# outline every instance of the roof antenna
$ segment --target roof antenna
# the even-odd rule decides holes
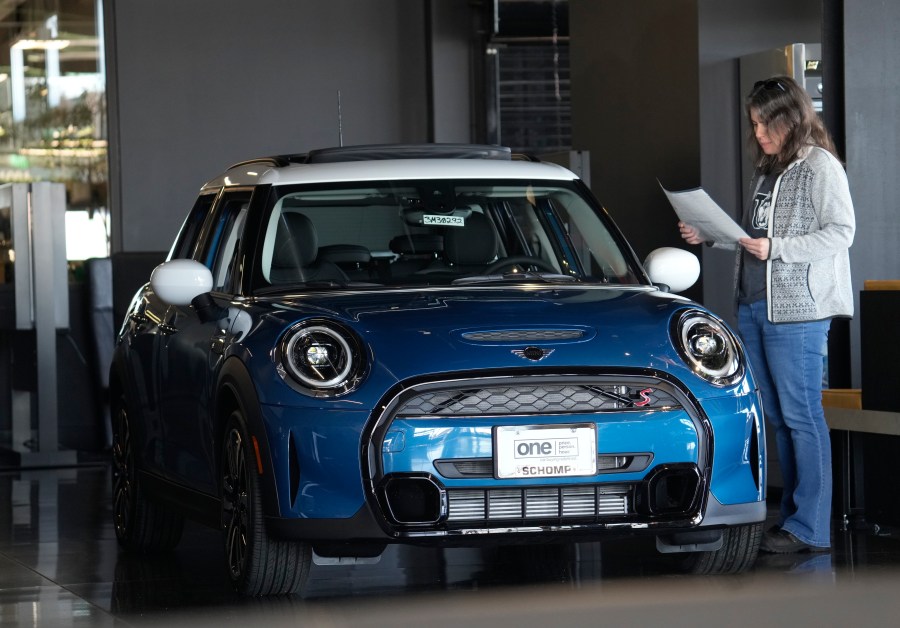
[[[339,143],[340,148],[343,146],[342,127],[342,120],[341,97],[341,91],[337,89],[337,101],[338,123]]]

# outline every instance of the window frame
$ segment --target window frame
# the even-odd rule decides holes
[[[204,230],[203,240],[195,251],[195,259],[208,267],[213,275],[213,292],[232,294],[237,293],[236,270],[241,253],[250,205],[252,201],[254,189],[249,186],[239,188],[223,188],[217,198]],[[224,271],[223,283],[217,281],[216,274]],[[223,263],[223,255],[229,255],[227,248],[231,249],[230,258]]]

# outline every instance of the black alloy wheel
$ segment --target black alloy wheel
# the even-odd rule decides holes
[[[236,590],[242,594],[254,596],[290,594],[299,592],[307,579],[311,562],[311,549],[308,543],[271,538],[267,533],[263,517],[258,466],[255,461],[251,439],[241,412],[235,409],[229,417],[222,445],[221,468],[221,484],[222,524],[226,562],[231,581]]]
[[[113,512],[116,535],[119,540],[127,537],[133,516],[134,506],[135,477],[130,429],[127,413],[122,403],[117,409],[114,419],[115,423],[113,436],[112,459],[113,457],[112,475]]]
[[[249,502],[248,487],[250,480],[247,471],[247,460],[245,455],[243,434],[239,428],[231,427],[226,435],[223,451],[222,494],[222,518],[225,537],[225,552],[230,575],[233,581],[239,580],[246,571],[246,557],[249,540],[248,536],[252,526],[250,519],[252,514]]]
[[[179,544],[183,531],[184,517],[166,506],[150,500],[145,494],[141,486],[135,451],[135,442],[132,425],[124,398],[119,398],[113,407],[112,487],[113,513],[116,536],[121,547],[133,551],[152,553],[170,550]]]

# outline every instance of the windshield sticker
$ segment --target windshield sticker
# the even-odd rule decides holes
[[[426,225],[448,226],[455,227],[465,227],[465,220],[462,216],[446,215],[427,215],[423,215],[423,224]]]

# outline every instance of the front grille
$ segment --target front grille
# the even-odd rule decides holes
[[[658,409],[676,408],[680,405],[673,395],[653,385],[637,384],[602,384],[524,385],[473,387],[453,390],[425,391],[405,401],[397,411],[396,416],[429,416],[446,415],[463,416],[548,414]]]
[[[448,491],[448,523],[482,521],[488,522],[522,520],[597,519],[632,514],[630,500],[631,488],[626,485],[596,485],[541,488],[509,489],[454,489]]]
[[[652,451],[597,451],[597,477],[579,479],[580,484],[548,477],[541,487],[529,482],[503,482],[490,486],[471,487],[494,477],[494,461],[490,456],[428,459],[425,452],[416,452],[407,463],[402,456],[392,458],[389,470],[384,467],[385,454],[396,451],[391,430],[400,419],[399,433],[431,424],[460,426],[470,419],[479,426],[520,424],[528,425],[564,423],[568,414],[572,423],[620,421],[650,417],[601,416],[631,413],[686,411],[698,429],[698,460],[706,461],[706,440],[696,410],[674,384],[647,374],[553,374],[530,370],[528,374],[414,383],[378,405],[383,408],[371,431],[369,459],[374,461],[372,480],[388,522],[424,535],[476,529],[516,530],[550,526],[609,526],[624,522],[689,517],[696,511],[686,477],[666,471],[648,488],[647,478],[634,482],[627,474],[643,474],[655,464]],[[384,488],[385,477],[421,479],[422,474],[439,489],[441,499],[428,501],[423,511],[416,486],[398,485],[392,493]],[[453,455],[446,448],[436,455]],[[696,477],[701,477],[693,464]]]

